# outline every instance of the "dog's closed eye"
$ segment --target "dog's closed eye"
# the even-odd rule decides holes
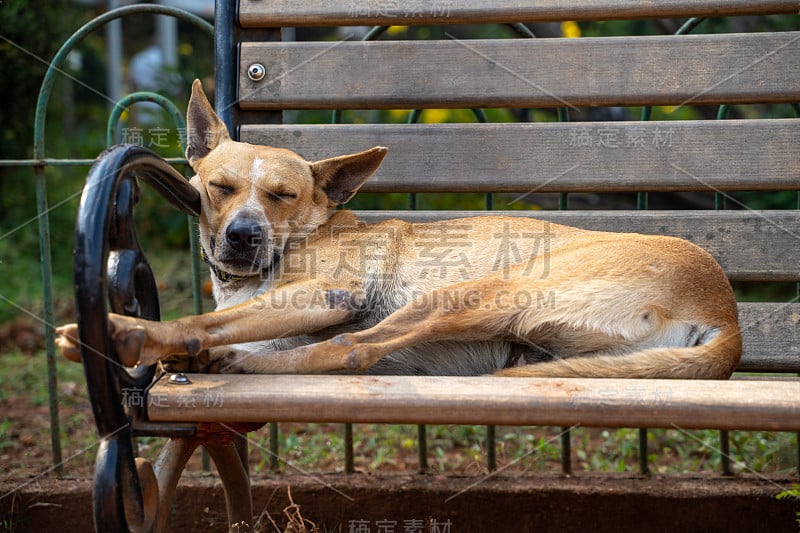
[[[271,200],[278,201],[282,201],[287,202],[295,200],[299,196],[296,194],[291,192],[285,191],[278,192],[268,192],[268,195]]]
[[[216,191],[224,195],[229,195],[234,193],[235,189],[230,186],[220,182],[209,182],[209,186]]]

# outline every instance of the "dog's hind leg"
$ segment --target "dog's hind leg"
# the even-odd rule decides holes
[[[326,341],[277,353],[283,359],[294,361],[298,373],[318,373],[343,370],[350,371],[365,370],[390,353],[422,342],[450,340],[469,342],[509,338],[509,328],[516,311],[507,288],[507,280],[487,278],[474,282],[464,282],[424,294],[393,313],[374,327],[359,332],[342,334]],[[223,362],[222,372],[272,373],[276,371],[270,360],[276,353],[261,358],[232,358]]]
[[[501,371],[500,375],[517,376],[587,377],[727,377],[735,367],[741,352],[741,342],[735,315],[722,316],[715,325],[699,323],[697,327],[709,333],[694,340],[692,322],[641,296],[642,290],[629,280],[601,283],[605,291],[598,292],[591,282],[576,285],[557,282],[552,278],[534,285],[519,278],[490,278],[457,284],[425,294],[395,312],[374,327],[358,332],[339,335],[329,340],[260,358],[251,358],[248,365],[239,365],[234,357],[222,371],[232,372],[271,373],[275,365],[268,360],[275,356],[292,361],[298,373],[316,373],[341,370],[364,371],[388,354],[423,342],[446,340],[464,342],[492,340],[511,340],[530,344],[541,350],[550,350],[556,360]],[[537,296],[555,291],[557,301]]]

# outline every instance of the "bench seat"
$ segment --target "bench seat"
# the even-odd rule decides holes
[[[235,423],[274,421],[279,422],[351,422],[355,423],[572,426],[800,431],[800,380],[796,379],[673,380],[569,379],[456,377],[261,375],[230,375],[186,374],[189,384],[177,385],[163,378],[151,388],[148,400],[148,418],[157,422],[204,422]]]

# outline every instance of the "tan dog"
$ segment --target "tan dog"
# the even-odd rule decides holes
[[[195,356],[208,349],[223,371],[261,373],[312,373],[340,371],[373,373],[589,377],[684,378],[726,378],[735,370],[742,351],[733,292],[721,268],[708,253],[688,242],[674,238],[586,231],[526,218],[494,216],[416,224],[393,220],[371,225],[360,223],[352,212],[335,208],[347,202],[380,165],[388,150],[379,146],[356,154],[310,163],[291,151],[231,141],[196,80],[188,110],[189,144],[186,157],[197,174],[191,181],[202,196],[201,244],[211,268],[217,312],[160,323],[111,314],[112,337],[119,359],[128,366],[177,356]],[[67,356],[78,357],[76,325],[59,328],[59,344]]]

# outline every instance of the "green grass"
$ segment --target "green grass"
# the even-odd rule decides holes
[[[719,473],[721,468],[719,431],[656,430],[648,432],[648,460],[651,471],[656,474],[714,472]],[[344,466],[344,432],[342,424],[281,424],[279,438],[280,469],[287,471],[342,471]],[[354,427],[355,466],[357,470],[376,473],[389,471],[414,472],[418,470],[416,426],[361,424]],[[635,474],[639,471],[638,429],[572,429],[573,471]],[[516,473],[560,472],[560,428],[526,427],[502,427],[497,429],[496,448],[498,467]],[[482,426],[427,426],[429,469],[434,472],[466,474],[479,474],[486,471],[486,428]],[[774,475],[792,475],[796,470],[796,436],[788,433],[730,431],[731,459],[735,472]],[[255,472],[267,471],[270,465],[269,436],[265,429],[251,435],[261,460],[255,466]]]
[[[785,490],[778,494],[776,498],[780,500],[788,499],[793,500],[796,502],[800,502],[800,484],[794,484],[791,489]],[[796,517],[795,521],[800,528],[800,511],[795,511],[795,517]]]
[[[16,353],[6,353],[0,354],[0,402],[8,400],[13,397],[27,397],[33,406],[47,405],[48,400],[47,373],[47,362],[44,352],[40,352],[33,355],[28,355]],[[69,407],[86,398],[82,366],[63,359],[57,361],[57,374],[62,390],[68,389],[76,394],[63,395],[59,396],[62,402]]]

